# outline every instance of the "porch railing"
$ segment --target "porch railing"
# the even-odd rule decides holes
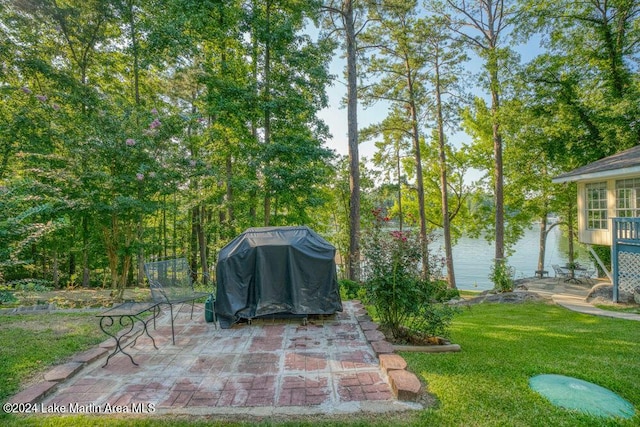
[[[613,223],[614,239],[621,243],[634,244],[632,243],[640,244],[640,218],[635,217],[633,218],[613,218]]]
[[[640,218],[635,217],[633,218],[625,217],[627,218],[613,218],[612,260],[613,292],[613,298],[614,302],[619,302],[619,295],[621,291],[632,292],[634,288],[640,285]]]

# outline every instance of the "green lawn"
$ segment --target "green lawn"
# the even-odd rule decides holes
[[[105,340],[105,336],[98,327],[98,322],[93,313],[74,314],[62,313],[44,313],[24,315],[8,315],[0,316],[0,380],[0,402],[4,402],[19,390],[20,385],[46,371],[48,366],[60,362],[77,352],[90,348],[94,345]],[[5,414],[0,410],[0,418]]]
[[[594,305],[598,308],[605,310],[625,313],[640,314],[640,306],[635,305],[633,306],[621,306],[621,307],[614,305],[606,304],[608,305],[600,304],[599,304]]]
[[[311,416],[290,420],[264,418],[245,423],[254,426],[258,420],[261,425],[338,425],[493,426],[640,426],[640,323],[578,314],[562,308],[542,303],[517,304],[481,304],[465,310],[454,319],[450,339],[462,346],[462,352],[447,354],[402,353],[412,370],[428,383],[428,391],[436,396],[438,403],[436,407],[415,413],[387,415],[380,414],[327,420]],[[29,346],[23,350],[17,344],[9,354],[3,344],[0,359],[3,378],[10,378],[13,385],[7,387],[4,381],[0,382],[0,400],[4,401],[11,392],[17,388],[18,380],[32,371],[102,339],[93,316],[46,315],[45,322],[49,325],[65,323],[64,318],[68,318],[74,326],[64,331],[46,326],[37,336],[27,337],[27,330],[19,329],[18,317],[8,316],[0,317],[0,342],[19,342]],[[544,373],[552,373],[572,376],[593,382],[616,392],[635,406],[636,416],[630,420],[611,420],[575,413],[554,407],[528,387],[529,377]],[[25,419],[0,416],[1,424],[30,425],[206,425],[217,419],[187,418],[168,419],[153,418],[130,420],[98,417],[78,418],[33,417]],[[97,338],[90,338],[97,332]]]
[[[640,323],[578,314],[556,306],[538,303],[521,305],[487,304],[475,306],[458,316],[452,327],[452,341],[461,345],[463,352],[451,354],[403,354],[412,370],[426,381],[430,392],[436,395],[440,403],[437,408],[424,411],[418,420],[426,425],[496,425],[513,426],[640,425]],[[614,391],[633,404],[637,415],[629,421],[611,420],[583,415],[556,408],[528,387],[529,377],[545,373],[562,374],[593,382]]]

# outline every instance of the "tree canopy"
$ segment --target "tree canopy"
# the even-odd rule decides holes
[[[0,11],[0,286],[36,280],[55,286],[110,286],[117,292],[143,281],[142,262],[153,257],[187,256],[197,274],[209,278],[219,248],[249,226],[306,224],[321,232],[338,247],[348,277],[359,278],[360,261],[359,236],[373,209],[381,209],[395,226],[420,230],[425,267],[430,232],[443,228],[449,282],[455,287],[451,246],[460,234],[483,235],[496,243],[496,259],[502,259],[532,221],[544,222],[547,215],[574,209],[572,189],[550,185],[552,176],[640,143],[640,0],[546,1],[409,1],[171,0],[1,1]],[[345,93],[350,134],[332,135],[318,113],[329,105],[327,91],[337,77],[330,75],[329,64],[343,49],[347,59]],[[366,128],[357,128],[357,101],[366,107],[386,110],[382,120]],[[358,141],[373,141],[377,150],[370,160],[358,157]],[[349,147],[349,159],[341,158],[327,146],[331,139]],[[540,43],[530,61],[523,62],[517,50]],[[475,182],[464,177],[472,167],[484,176]],[[423,275],[441,275],[423,268]]]

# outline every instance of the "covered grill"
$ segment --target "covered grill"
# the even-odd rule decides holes
[[[273,315],[305,315],[333,314],[337,311],[342,311],[335,261],[335,248],[329,243],[308,227],[266,227],[248,229],[224,247],[219,254],[216,271],[217,287],[215,309],[222,328],[228,328],[238,320]]]

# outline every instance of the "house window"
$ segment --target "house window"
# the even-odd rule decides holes
[[[640,217],[640,178],[633,179],[617,180],[616,182],[616,217]]]
[[[608,229],[607,187],[606,182],[602,182],[598,183],[594,183],[586,184],[586,208],[587,228],[592,230],[597,229]]]

